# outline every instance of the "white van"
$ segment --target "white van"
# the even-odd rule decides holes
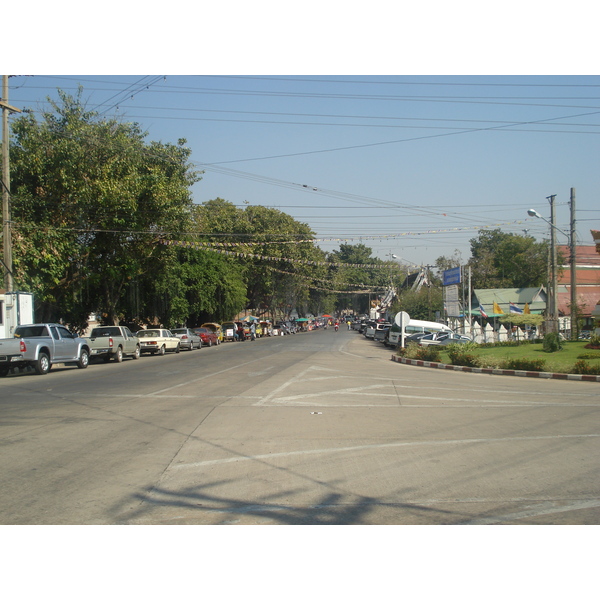
[[[413,319],[409,319],[408,324],[404,326],[404,337],[417,333],[431,333],[443,331],[453,332],[451,328],[441,323]],[[387,345],[396,346],[401,342],[401,327],[394,321],[389,331]]]

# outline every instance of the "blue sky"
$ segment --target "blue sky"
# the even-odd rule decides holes
[[[221,197],[237,205],[258,204],[275,207],[310,225],[326,251],[337,248],[340,243],[365,243],[382,259],[391,252],[412,264],[429,263],[458,249],[467,260],[469,243],[480,227],[501,227],[504,231],[521,233],[524,228],[540,239],[548,233],[548,224],[525,214],[532,207],[549,219],[548,195],[556,194],[557,226],[568,232],[570,187],[577,189],[578,243],[591,244],[590,228],[600,228],[600,168],[600,76],[583,76],[149,76],[47,75],[10,77],[10,103],[20,108],[43,109],[47,95],[55,96],[57,87],[74,93],[81,83],[89,109],[141,123],[151,139],[173,142],[186,137],[194,163],[206,173],[193,190],[195,203]]]
[[[177,12],[178,2],[156,15],[121,5],[118,20],[108,11],[89,10],[85,32],[53,15],[33,25],[30,32],[37,45],[24,47],[15,31],[12,72],[33,74],[10,77],[10,103],[39,110],[58,87],[74,92],[80,82],[89,106],[107,115],[138,121],[148,133],[148,140],[174,142],[184,137],[192,149],[192,161],[206,173],[193,190],[195,203],[221,197],[237,205],[259,204],[278,208],[312,227],[323,250],[337,249],[341,243],[365,243],[382,259],[393,252],[409,264],[428,264],[459,249],[465,262],[469,256],[469,242],[483,226],[519,233],[526,229],[538,239],[548,235],[547,223],[526,216],[529,207],[550,218],[547,196],[556,193],[557,225],[566,232],[569,227],[569,193],[575,187],[577,196],[578,244],[592,245],[590,229],[600,229],[600,77],[597,73],[594,20],[586,12],[586,4],[575,0],[569,12],[553,13],[546,4],[507,2],[502,12],[470,2],[425,4],[398,12],[396,4],[378,1],[368,13],[351,10],[353,3],[306,3],[301,12],[274,2],[193,8]],[[113,43],[106,44],[109,29]]]

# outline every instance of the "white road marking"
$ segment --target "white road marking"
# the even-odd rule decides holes
[[[403,447],[477,444],[484,443],[512,443],[520,441],[532,441],[566,439],[599,438],[600,434],[583,434],[579,435],[564,435],[490,438],[483,438],[443,440],[433,440],[402,442],[396,442],[381,444],[373,444],[336,448],[327,448],[273,453],[250,456],[236,456],[228,458],[210,460],[184,464],[174,465],[172,469],[183,469],[249,461],[270,459],[294,456],[300,456],[320,454],[330,454]]]
[[[479,519],[474,519],[470,521],[461,523],[461,525],[484,525],[502,523],[522,519],[577,510],[582,510],[600,507],[600,500],[596,499],[592,500],[571,502],[567,505],[559,506],[552,502],[546,502],[536,507],[526,510],[490,517],[486,517]]]

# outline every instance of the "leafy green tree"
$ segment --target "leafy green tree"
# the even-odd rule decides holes
[[[398,300],[394,305],[394,311],[403,311],[408,313],[412,319],[431,321],[436,321],[436,312],[440,312],[443,316],[443,297],[442,288],[438,286],[422,286],[419,291],[407,290],[402,292]]]
[[[492,288],[517,288],[541,286],[547,279],[548,242],[536,242],[533,237],[501,232],[500,228],[492,230],[481,230],[477,238],[470,240],[472,257],[467,263],[471,267],[473,288],[485,289]]]
[[[184,231],[188,228],[191,203],[190,186],[201,178],[188,161],[191,152],[181,139],[177,145],[144,141],[145,135],[136,124],[104,119],[84,107],[81,87],[76,98],[59,90],[60,104],[50,100],[52,110],[43,111],[40,121],[31,113],[14,120],[11,153],[13,191],[12,208],[15,236],[14,262],[15,282],[21,289],[33,291],[38,301],[39,316],[44,320],[62,318],[76,328],[84,328],[89,312],[100,312],[107,322],[116,322],[125,315],[128,285],[143,275],[156,271],[161,259],[170,256],[162,244],[168,233]]]
[[[378,268],[384,266],[387,262],[372,256],[372,249],[362,244],[341,244],[338,250],[332,251],[329,256],[329,260],[337,265],[345,263],[350,266],[331,267],[331,275],[338,289],[342,289],[345,285],[349,291],[356,289],[357,293],[352,295],[344,294],[339,295],[336,302],[335,310],[342,311],[351,308],[358,314],[369,313],[369,299],[383,293],[383,290],[391,285],[393,274],[397,275],[398,265],[388,260],[389,268]],[[364,293],[364,289],[371,289],[373,294]],[[363,292],[361,293],[360,287],[364,288]],[[375,269],[370,265],[376,265]]]
[[[214,250],[228,253],[239,267],[247,292],[246,308],[266,314],[288,315],[293,308],[307,304],[309,297],[310,278],[314,274],[315,266],[309,263],[324,261],[324,253],[312,243],[314,234],[307,225],[299,222],[281,211],[260,206],[248,206],[242,209],[221,198],[216,198],[195,208],[195,227],[199,237],[212,246]]]

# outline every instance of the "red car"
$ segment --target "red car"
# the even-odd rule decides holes
[[[217,334],[213,331],[205,327],[199,327],[194,329],[195,333],[200,336],[202,342],[202,346],[207,346],[218,345],[218,338]]]

